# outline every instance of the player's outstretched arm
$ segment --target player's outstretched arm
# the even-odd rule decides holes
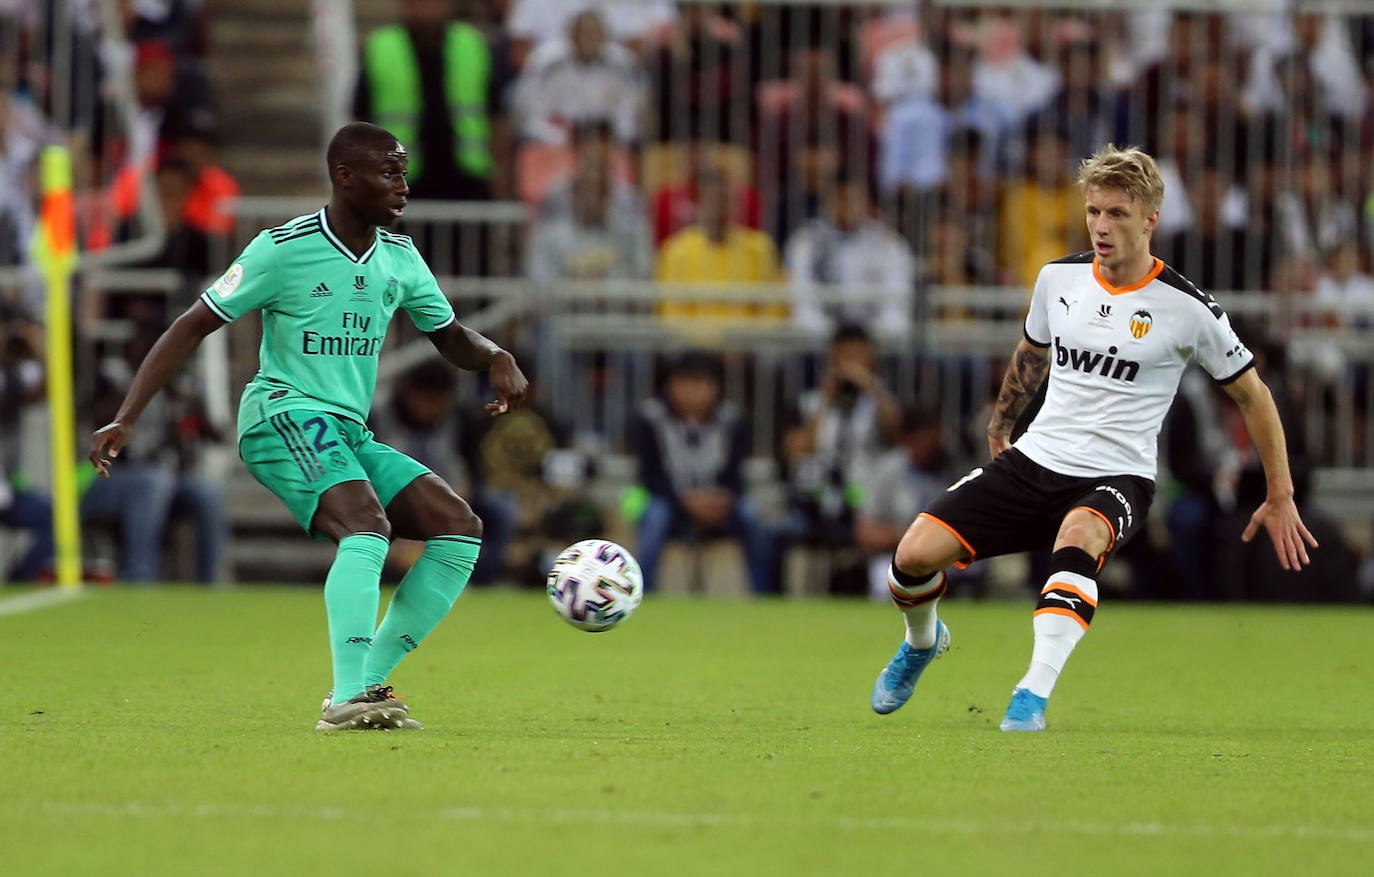
[[[495,416],[523,405],[528,389],[528,383],[512,355],[481,334],[454,321],[444,328],[427,334],[431,341],[442,356],[454,365],[465,370],[488,371],[490,383],[500,398],[486,404],[485,408]]]
[[[1036,346],[1023,339],[1014,351],[997,398],[987,432],[991,455],[994,459],[1010,446],[1009,439],[1016,421],[1038,391],[1048,371],[1049,363],[1047,349]]]
[[[1275,403],[1267,387],[1254,370],[1250,370],[1223,387],[1241,409],[1245,423],[1263,463],[1267,482],[1267,495],[1263,504],[1256,510],[1242,535],[1242,540],[1249,542],[1262,525],[1268,530],[1281,566],[1287,570],[1298,570],[1310,562],[1306,547],[1318,548],[1318,543],[1303,524],[1293,499],[1294,490],[1287,457],[1285,436]]]
[[[162,334],[138,368],[128,391],[113,420],[93,433],[89,458],[101,476],[108,478],[111,462],[132,438],[134,424],[152,398],[179,370],[205,337],[227,324],[201,301],[197,301]]]

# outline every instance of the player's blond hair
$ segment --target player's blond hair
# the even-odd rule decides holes
[[[1135,147],[1121,148],[1109,143],[1081,162],[1078,173],[1078,185],[1085,191],[1091,187],[1106,188],[1122,190],[1133,200],[1145,206],[1147,214],[1160,208],[1164,193],[1164,183],[1156,162],[1150,155]]]

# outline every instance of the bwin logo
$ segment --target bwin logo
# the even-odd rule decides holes
[[[1056,364],[1062,367],[1066,366],[1085,373],[1095,373],[1107,377],[1128,382],[1135,382],[1141,363],[1134,361],[1114,358],[1118,351],[1116,346],[1109,347],[1107,357],[1099,352],[1084,351],[1062,345],[1059,336],[1055,336],[1054,342]]]

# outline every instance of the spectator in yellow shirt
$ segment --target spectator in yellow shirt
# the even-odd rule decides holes
[[[1036,128],[1028,133],[1028,163],[1025,176],[1009,185],[1003,195],[1000,214],[1001,264],[1011,272],[1013,281],[1029,288],[1033,286],[1040,270],[1045,263],[1088,247],[1083,218],[1082,196],[1072,181],[1067,141],[1062,133],[1052,128]]]
[[[677,232],[664,241],[659,257],[657,280],[663,284],[749,285],[781,283],[783,277],[775,244],[767,233],[733,222],[729,184],[721,172],[713,170],[703,173],[698,182],[698,222]],[[761,304],[748,302],[704,301],[665,297],[659,301],[658,314],[666,321],[710,320],[715,321],[753,321],[785,318],[788,310],[782,302]]]

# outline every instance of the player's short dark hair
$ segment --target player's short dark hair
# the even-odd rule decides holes
[[[329,143],[326,156],[327,170],[332,175],[334,169],[340,165],[350,165],[372,158],[375,153],[384,153],[390,150],[393,145],[399,142],[395,135],[383,128],[367,122],[354,122],[345,125],[338,130]]]
[[[871,345],[873,341],[871,334],[863,325],[856,323],[844,323],[837,327],[832,336],[830,342],[831,348],[850,341],[860,341]]]

